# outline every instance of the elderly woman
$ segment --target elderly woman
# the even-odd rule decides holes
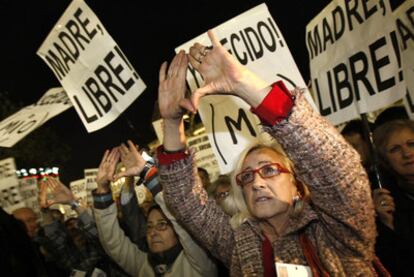
[[[164,63],[160,68],[159,103],[160,111],[164,121],[164,143],[158,150],[157,156],[165,200],[180,222],[215,256],[221,260],[229,267],[232,276],[275,276],[275,271],[280,276],[292,276],[299,273],[338,276],[368,276],[373,274],[375,232],[374,210],[367,176],[355,151],[331,125],[317,114],[306,102],[300,91],[289,92],[281,81],[271,86],[244,67],[223,47],[213,33],[208,31],[213,47],[209,48],[197,43],[192,46],[188,56],[182,51],[174,58],[169,67]],[[261,119],[267,132],[279,141],[288,155],[279,150],[263,146],[257,146],[247,149],[242,156],[234,172],[233,189],[239,192],[237,199],[240,211],[248,213],[247,219],[236,230],[231,227],[228,216],[212,200],[208,200],[197,176],[193,153],[186,148],[182,117],[184,108],[194,113],[202,96],[215,93],[236,95],[247,102]],[[193,93],[191,99],[185,99],[185,78],[188,59],[191,64],[203,77],[205,85]],[[305,183],[310,191],[310,202],[303,201]]]
[[[151,167],[145,161],[132,142],[128,140],[129,148],[122,144],[119,148],[115,148],[110,151],[106,151],[99,167],[97,178],[97,189],[93,191],[94,203],[94,214],[100,241],[106,253],[128,273],[133,276],[217,276],[216,266],[206,253],[177,222],[166,206],[158,182],[154,182],[151,190],[155,201],[158,205],[149,209],[147,218],[146,239],[148,246],[148,252],[145,252],[129,239],[120,227],[117,217],[117,208],[112,198],[110,187],[110,181],[120,177],[133,176],[141,176],[147,180],[157,180],[153,178],[147,178],[149,174],[156,174],[156,169]],[[125,171],[114,176],[115,167],[120,157],[125,167]],[[132,198],[125,195],[120,198],[128,198],[130,202]]]
[[[378,254],[383,260],[384,264],[389,266],[389,268],[395,276],[413,276],[414,272],[412,265],[412,257],[414,254],[414,239],[413,235],[414,231],[414,121],[408,120],[396,120],[387,122],[375,129],[374,134],[374,141],[383,165],[393,176],[395,180],[389,180],[386,184],[388,189],[378,189],[374,191],[374,202],[378,217],[381,223],[378,226],[379,233],[377,246]]]

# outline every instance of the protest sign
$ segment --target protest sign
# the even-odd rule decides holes
[[[62,88],[51,88],[36,103],[25,107],[19,111],[0,122],[0,147],[11,147],[31,132],[42,125],[50,119],[66,110],[72,106],[65,92]]]
[[[195,150],[195,160],[197,167],[201,167],[205,169],[209,174],[210,180],[211,182],[215,181],[220,174],[220,171],[216,157],[214,153],[207,134],[200,134],[202,135],[195,136],[187,139],[187,143],[188,147]]]
[[[414,1],[406,1],[398,7],[393,13],[395,18],[397,36],[400,48],[401,64],[403,74],[408,93],[404,99],[404,103],[407,111],[411,119],[414,119],[414,51]]]
[[[87,205],[91,206],[93,205],[92,190],[97,189],[96,178],[98,170],[97,168],[93,168],[91,169],[84,169],[84,176],[85,184],[87,195]]]
[[[39,191],[37,178],[39,177],[37,176],[27,176],[29,177],[24,177],[20,179],[19,178],[20,195],[21,195],[26,207],[30,208],[36,213],[39,218],[41,213],[38,199],[38,195]]]
[[[16,169],[15,162],[13,158],[8,158],[6,159],[0,160],[0,206],[8,213],[10,213],[14,210],[25,206],[25,202],[20,194],[19,185],[19,181],[16,174]]]
[[[305,88],[306,86],[283,37],[277,25],[270,14],[265,4],[262,4],[214,28],[213,31],[225,48],[241,63],[257,74],[270,84],[279,80],[283,80],[288,88],[300,87]],[[202,98],[199,109],[200,115],[207,132],[222,174],[226,174],[231,171],[234,163],[241,151],[249,144],[259,140],[259,119],[251,113],[247,104],[235,96],[209,96]],[[200,75],[190,66],[187,76],[188,83],[192,91],[204,84]],[[176,52],[182,49],[187,51],[196,41],[205,45],[211,45],[208,37],[205,33],[176,48]],[[310,95],[306,93],[307,100],[313,105]]]
[[[389,0],[364,1],[360,0],[347,1],[343,0],[335,0],[323,9],[306,27],[306,43],[309,55],[312,86],[315,93],[315,101],[318,106],[320,114],[328,118],[332,123],[336,125],[354,118],[358,117],[360,113],[367,113],[389,105],[402,98],[405,94],[405,88],[399,56],[397,37]]]
[[[75,197],[77,199],[82,203],[86,205],[87,203],[87,192],[85,179],[80,179],[78,180],[77,180],[70,182],[70,189]]]
[[[144,90],[146,86],[127,59],[119,47],[90,8],[81,0],[74,0],[69,6],[53,28],[39,49],[37,53],[51,69],[67,92],[70,99],[88,132],[93,132],[107,125],[116,119]]]

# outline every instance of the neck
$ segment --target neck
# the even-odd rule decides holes
[[[408,175],[410,176],[405,176],[401,179],[398,182],[399,187],[406,192],[412,194],[414,194],[414,176],[412,175]]]
[[[273,242],[276,238],[281,236],[286,229],[290,216],[289,216],[291,208],[290,208],[285,212],[283,213],[267,219],[262,222],[261,226],[262,230],[271,241]]]

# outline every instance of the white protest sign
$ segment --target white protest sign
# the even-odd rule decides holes
[[[16,113],[1,121],[0,124],[0,147],[11,147],[31,132],[42,125],[50,119],[66,110],[72,106],[65,92],[62,88],[51,88],[36,103],[25,107]]]
[[[187,139],[187,146],[195,150],[195,159],[197,167],[201,167],[205,169],[209,174],[210,179],[213,183],[220,174],[220,171],[216,157],[214,153],[207,134],[200,134],[202,135],[195,136]]]
[[[90,207],[91,206],[93,205],[92,190],[97,189],[96,178],[98,170],[97,168],[93,168],[91,169],[84,169],[84,174],[85,184],[87,195],[87,203]]]
[[[336,125],[359,116],[359,114],[373,111],[389,105],[402,98],[405,93],[404,84],[398,60],[398,45],[394,21],[388,0],[365,1],[361,0],[348,1],[344,0],[334,0],[306,26],[306,43],[310,60],[310,69],[313,89],[315,93],[315,100],[322,115],[327,117],[332,123]]]
[[[302,88],[306,86],[283,37],[278,27],[269,12],[265,4],[262,4],[214,28],[213,31],[225,48],[243,64],[270,84],[281,79],[291,89],[297,86]],[[202,120],[208,134],[222,174],[228,173],[233,169],[233,165],[239,154],[247,145],[259,139],[259,119],[251,113],[247,104],[235,96],[206,96],[201,101],[199,111]],[[203,85],[202,77],[190,66],[187,80],[192,91]],[[187,51],[196,41],[205,45],[211,45],[208,37],[205,33],[176,48],[176,52],[182,49]],[[308,92],[306,95],[309,102],[313,101]]]
[[[39,217],[40,215],[40,208],[38,200],[38,194],[39,190],[38,187],[37,176],[30,176],[28,177],[24,177],[21,179],[19,179],[20,187],[20,194],[25,203],[25,206],[31,208]]]
[[[87,192],[85,179],[81,179],[77,180],[70,182],[70,189],[75,197],[77,199],[86,205],[87,203]]]
[[[401,52],[401,63],[403,71],[403,74],[408,93],[404,99],[404,103],[407,111],[411,119],[414,119],[414,51],[414,1],[408,0],[402,4],[394,11],[394,15],[396,24],[396,30],[399,44]]]
[[[162,143],[163,143],[163,121],[162,119],[158,119],[158,120],[152,122],[153,128],[155,132],[159,142]]]
[[[88,132],[93,132],[107,125],[113,121],[143,92],[146,87],[143,81],[135,71],[125,56],[94,13],[82,0],[74,0],[65,11],[39,49],[37,53],[46,63],[54,73],[66,91]]]
[[[16,174],[16,169],[15,162],[13,158],[8,158],[6,159],[0,160],[0,205],[7,213],[11,213],[13,210],[26,206],[20,193],[19,186],[19,181]]]

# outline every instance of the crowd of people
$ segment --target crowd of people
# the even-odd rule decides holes
[[[169,64],[164,61],[159,72],[158,104],[164,127],[164,141],[154,154],[154,161],[146,161],[132,140],[105,151],[98,169],[92,207],[80,203],[69,189],[56,178],[48,178],[41,182],[39,199],[42,215],[42,226],[31,208],[21,208],[8,215],[1,209],[1,242],[3,270],[11,273],[6,276],[376,276],[411,276],[410,258],[413,252],[414,208],[414,123],[403,116],[382,121],[372,126],[374,147],[370,150],[370,140],[360,122],[352,122],[340,132],[311,108],[305,99],[301,87],[290,91],[282,81],[269,84],[240,64],[221,44],[210,30],[211,46],[195,43],[187,53],[180,51]],[[210,184],[207,171],[196,164],[194,150],[187,148],[183,122],[184,113],[196,113],[201,97],[213,94],[235,95],[245,101],[260,119],[264,131],[274,138],[272,144],[253,144],[241,153],[232,173],[221,176]],[[204,85],[188,96],[185,83],[188,66],[194,67],[203,77]],[[64,221],[62,214],[51,208],[54,204],[70,205],[78,216]],[[147,188],[149,200],[139,206],[134,187],[141,183]],[[120,178],[126,180],[119,197],[114,199],[110,183]],[[119,163],[123,165],[124,171],[117,171]],[[378,158],[372,158],[372,150]]]

